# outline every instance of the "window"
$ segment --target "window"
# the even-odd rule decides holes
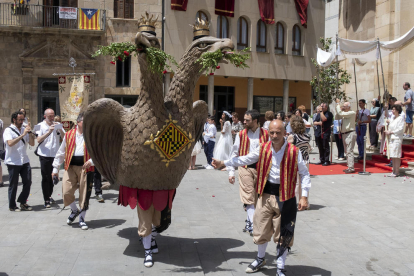
[[[116,101],[122,105],[127,108],[134,106],[137,101],[138,97],[138,95],[105,95],[106,98],[108,98],[112,99]]]
[[[253,108],[257,110],[258,110],[261,115],[264,115],[266,111],[272,111],[276,113],[276,112],[283,111],[283,97],[281,96],[254,96],[253,99]],[[289,102],[289,106],[295,107],[296,109],[296,97],[289,97],[288,102]]]
[[[196,15],[196,20],[198,19],[206,21],[208,21],[208,16],[202,11],[198,11]]]
[[[300,56],[301,54],[301,33],[300,29],[298,25],[295,25],[293,28],[292,36],[293,40],[292,55],[295,55]]]
[[[117,18],[133,19],[134,17],[134,0],[114,0],[114,17]]]
[[[257,38],[256,51],[259,52],[266,52],[266,24],[261,20],[259,20],[257,24]]]
[[[279,54],[283,54],[285,53],[284,48],[284,28],[282,24],[283,23],[278,22],[276,25],[276,38],[275,49],[275,53]]]
[[[248,47],[248,24],[246,19],[242,17],[241,16],[238,20],[238,24],[237,41],[237,49],[241,50],[247,47]]]
[[[229,36],[229,26],[227,18],[224,16],[218,16],[217,21],[217,38],[228,38]]]
[[[127,58],[126,58],[124,62],[117,60],[116,63],[116,87],[128,87],[130,86],[131,66],[131,58],[129,57]]]

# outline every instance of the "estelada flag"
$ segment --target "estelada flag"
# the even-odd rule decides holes
[[[92,9],[80,8],[79,11],[79,29],[96,30],[100,30],[99,13],[101,12],[97,9]]]

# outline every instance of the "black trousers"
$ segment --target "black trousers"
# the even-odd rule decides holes
[[[342,158],[346,157],[344,155],[344,147],[342,137],[340,138],[339,134],[334,134],[338,152],[338,158]]]
[[[23,188],[17,200],[19,202],[22,204],[26,204],[28,198],[30,193],[30,189],[32,182],[32,175],[30,163],[27,163],[22,165],[7,165],[9,176],[9,186],[8,190],[9,208],[13,208],[17,207],[16,203],[16,199],[18,184],[19,175],[22,177]]]
[[[100,173],[95,166],[94,176],[93,179],[95,191],[95,195],[99,195],[98,194],[102,195],[102,177]]]
[[[39,156],[39,159],[41,167],[41,171],[42,179],[41,184],[43,193],[44,201],[50,201],[50,198],[53,193],[53,188],[54,186],[52,176],[53,167],[52,166],[54,158],[55,157],[47,157]]]
[[[209,141],[208,144],[207,149],[208,147],[207,154],[207,161],[210,166],[212,163],[213,154],[215,145],[215,142],[213,141]]]
[[[330,140],[330,133],[327,133],[323,134],[319,137],[315,137],[316,142],[319,150],[320,162],[325,163],[325,162],[329,162],[330,152],[329,142]]]

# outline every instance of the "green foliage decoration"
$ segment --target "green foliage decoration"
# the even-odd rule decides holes
[[[330,66],[326,67],[319,66],[315,59],[312,58],[312,62],[317,70],[317,75],[312,77],[310,83],[316,97],[316,99],[313,99],[313,105],[316,106],[324,102],[328,104],[332,103],[336,98],[340,99],[345,101],[349,99],[346,95],[344,90],[341,89],[344,84],[350,84],[351,75],[345,70],[340,68],[339,63],[332,63]],[[320,42],[322,45],[321,49],[325,51],[329,52],[332,44],[332,38],[320,38]],[[338,74],[338,85],[336,80],[337,72]]]
[[[111,64],[115,64],[116,60],[123,61],[128,57],[132,55],[136,57],[139,52],[145,52],[148,65],[151,72],[160,74],[161,75],[166,72],[166,68],[169,71],[173,71],[171,67],[168,63],[168,61],[178,67],[178,64],[172,56],[167,54],[163,51],[159,49],[154,47],[144,48],[137,48],[137,45],[130,42],[123,42],[119,43],[112,43],[107,46],[99,46],[99,49],[91,56],[96,57],[101,55],[105,56],[108,55],[113,57]]]
[[[203,53],[199,59],[198,58],[196,62],[202,65],[200,72],[205,72],[206,75],[210,74],[214,74],[215,70],[219,69],[218,64],[223,58],[235,66],[243,69],[250,67],[244,62],[251,57],[249,56],[251,55],[246,52],[250,51],[250,46],[237,53],[231,52],[227,52],[223,53],[220,49],[214,52],[209,52]]]

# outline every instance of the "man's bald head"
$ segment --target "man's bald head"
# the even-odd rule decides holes
[[[54,121],[55,113],[53,109],[52,109],[49,108],[44,111],[44,117],[45,119],[49,124],[53,122]]]
[[[272,143],[276,144],[283,145],[284,142],[285,130],[283,123],[281,120],[273,120],[269,125],[269,135],[271,139]]]

